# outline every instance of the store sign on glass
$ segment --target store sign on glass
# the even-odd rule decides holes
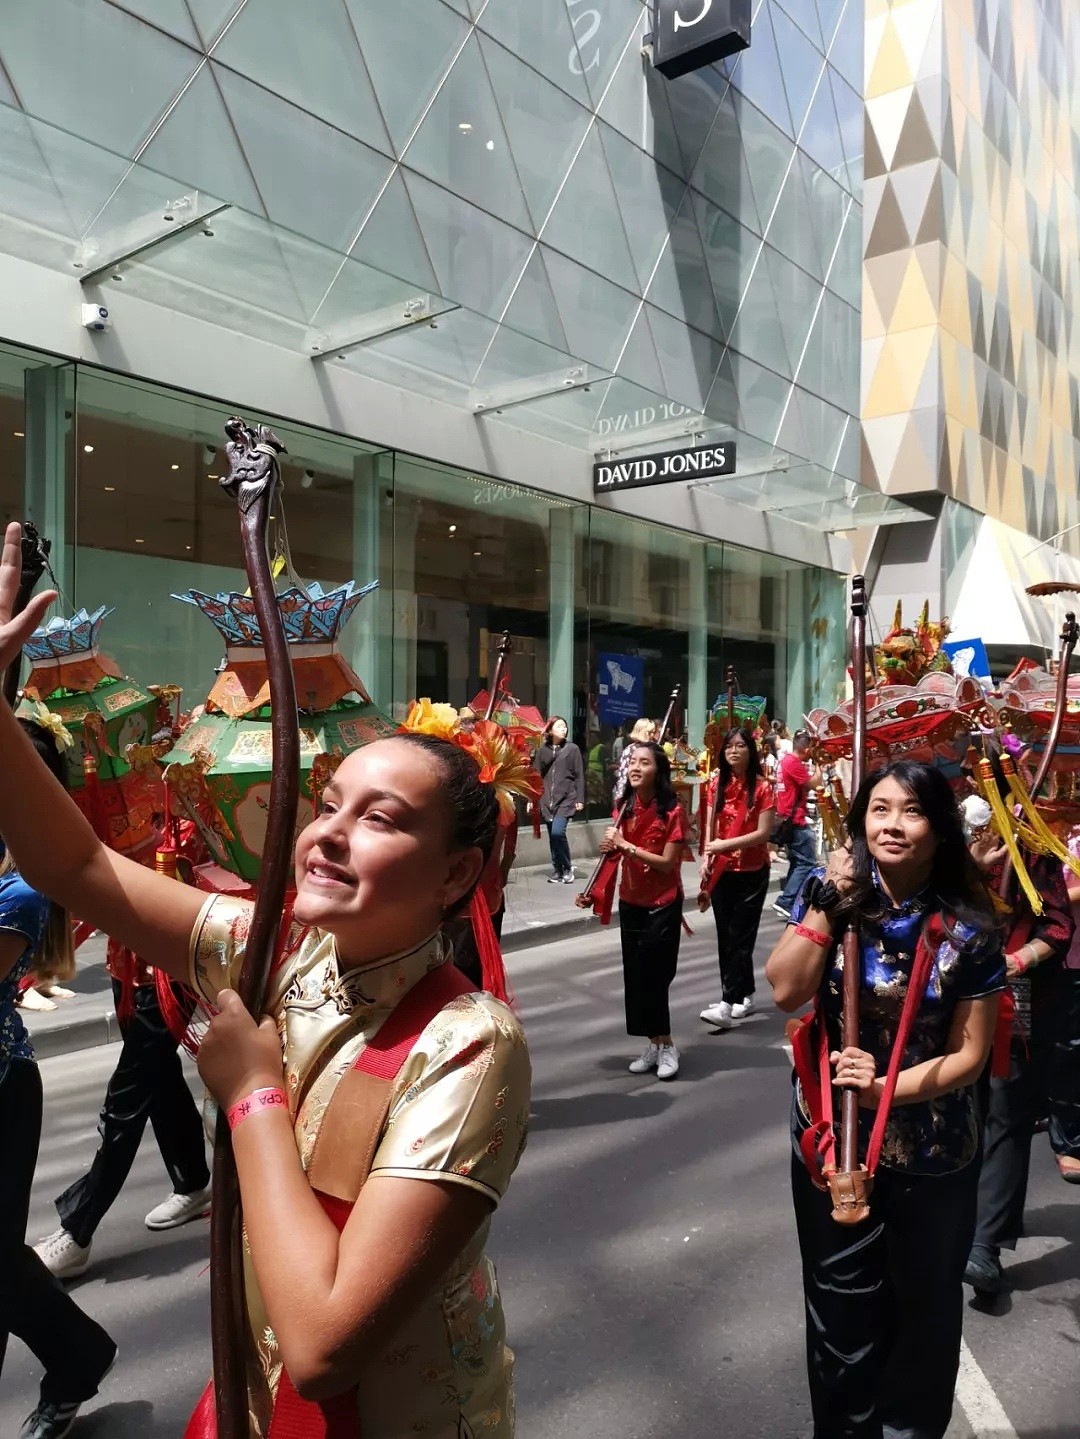
[[[735,54],[750,46],[752,0],[655,0],[652,40],[654,66],[668,78],[676,78]]]
[[[736,467],[736,446],[733,441],[714,446],[703,446],[664,453],[604,462],[593,465],[594,495],[626,489],[691,479],[701,480],[734,474]]]

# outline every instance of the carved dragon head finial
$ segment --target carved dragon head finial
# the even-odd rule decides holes
[[[31,588],[36,585],[48,568],[52,545],[50,540],[42,537],[33,522],[27,520],[22,527],[21,558],[21,583]]]
[[[221,488],[238,501],[241,511],[247,513],[269,488],[276,486],[280,477],[277,455],[286,452],[286,448],[270,428],[264,425],[252,426],[239,417],[232,417],[226,422],[225,431],[229,438],[225,448],[230,472],[219,481]]]

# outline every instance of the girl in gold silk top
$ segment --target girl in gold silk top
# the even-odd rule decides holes
[[[242,959],[251,906],[227,897],[209,898],[106,849],[35,755],[6,704],[0,704],[0,829],[26,881],[196,990],[219,1009],[199,1053],[199,1072],[221,1107],[236,1115],[233,1139],[250,1257],[248,1391],[252,1435],[266,1436],[282,1393],[348,1413],[345,1432],[381,1439],[422,1431],[430,1439],[454,1439],[465,1431],[505,1439],[514,1434],[512,1371],[495,1274],[483,1251],[489,1223],[525,1145],[531,1071],[523,1033],[511,1010],[485,993],[458,993],[427,1023],[392,1082],[387,1117],[357,1201],[336,1223],[306,1174],[334,1090],[411,988],[451,957],[440,926],[469,900],[496,836],[497,802],[471,754],[444,740],[405,734],[372,744],[345,760],[327,791],[324,809],[297,839],[295,925],[267,997],[268,1016],[256,1024],[232,990]],[[40,594],[15,621],[10,615],[19,577],[19,526],[8,527],[0,575],[0,672],[15,656],[54,596]]]

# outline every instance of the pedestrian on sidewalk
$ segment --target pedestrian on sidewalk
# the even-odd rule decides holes
[[[716,927],[722,999],[701,1012],[702,1021],[723,1030],[752,1013],[755,993],[754,952],[770,875],[769,839],[773,828],[773,791],[761,770],[761,760],[754,734],[748,726],[730,730],[721,747],[714,783],[717,791],[715,805],[707,797],[705,813],[714,817],[714,828],[705,845],[699,908],[703,911],[711,904]]]
[[[817,848],[813,831],[807,820],[807,808],[811,779],[811,772],[808,763],[811,742],[808,732],[800,729],[793,735],[791,752],[782,754],[779,764],[775,812],[777,822],[774,837],[775,844],[788,850],[789,870],[783,889],[773,907],[783,919],[789,918],[803,885],[817,862]]]
[[[55,1201],[61,1226],[34,1247],[41,1260],[56,1277],[67,1280],[83,1274],[89,1266],[94,1233],[126,1183],[149,1120],[173,1191],[144,1217],[145,1226],[154,1232],[172,1229],[209,1214],[211,1193],[202,1118],[185,1078],[176,1039],[162,1013],[152,972],[141,960],[109,941],[109,965],[113,996],[123,1042],[117,1065],[109,1081],[99,1117],[100,1145],[88,1171],[73,1183]],[[195,999],[173,985],[173,1003],[182,1022],[190,1021]]]
[[[29,1037],[14,1003],[19,980],[35,964],[63,969],[71,953],[71,929],[66,912],[24,882],[0,840],[0,1178],[0,1372],[10,1332],[22,1340],[45,1368],[38,1404],[21,1428],[19,1439],[57,1439],[66,1434],[80,1406],[94,1396],[116,1357],[116,1345],[107,1332],[76,1305],[26,1242],[26,1228],[42,1123],[42,1084]],[[55,734],[37,724],[21,722],[22,730],[57,784],[64,785],[66,767]]]
[[[815,1439],[881,1439],[882,1434],[942,1439],[950,1423],[961,1348],[964,1267],[974,1230],[980,1151],[974,1087],[990,1053],[1005,976],[1000,930],[991,898],[967,850],[959,809],[945,777],[931,766],[901,760],[869,774],[853,801],[847,821],[851,849],[837,850],[807,884],[765,969],[779,1008],[792,1013],[814,1000],[814,1011],[795,1039],[797,1081],[792,1111],[792,1189],[803,1271],[808,1372]],[[861,1114],[858,1159],[864,1165],[900,1026],[908,1035],[886,1121],[866,1220],[844,1225],[832,1218],[833,1201],[824,1187],[823,1157],[835,1168],[832,1086],[818,1084],[819,1043],[837,1088],[858,1090]],[[842,1047],[843,932],[852,919],[858,923],[861,998],[859,1047]],[[916,967],[927,983],[911,988]]]
[[[627,1034],[648,1038],[644,1052],[628,1066],[633,1074],[645,1074],[655,1069],[658,1079],[671,1080],[678,1074],[680,1057],[671,1034],[668,992],[676,973],[681,934],[683,901],[681,863],[688,832],[685,814],[675,795],[669,760],[657,743],[635,743],[630,750],[628,784],[634,799],[621,827],[609,827],[600,846],[602,853],[622,856],[619,907]]]
[[[233,989],[242,965],[253,906],[227,896],[205,896],[108,850],[30,752],[5,702],[0,701],[0,829],[26,874],[93,923],[195,990],[218,1011],[199,1050],[200,1073],[230,1123],[250,1259],[243,1373],[253,1428],[264,1434],[363,1433],[365,1439],[393,1439],[422,1430],[430,1439],[454,1439],[465,1431],[513,1439],[513,1370],[494,1268],[483,1252],[491,1218],[525,1146],[531,1069],[523,1033],[510,1008],[489,994],[477,994],[451,963],[440,926],[468,903],[495,840],[498,780],[463,743],[411,732],[374,742],[347,757],[324,792],[322,809],[297,839],[295,922],[273,975],[261,1024],[248,1014]],[[10,526],[0,575],[0,667],[9,663],[53,596],[41,596],[14,622],[8,618],[18,579],[18,526]],[[188,1439],[214,1433],[212,1386],[187,1427]]]
[[[625,797],[628,786],[627,773],[633,744],[640,743],[659,742],[659,725],[656,721],[643,717],[635,721],[630,733],[629,739],[618,756],[618,763],[612,797],[613,806],[617,809]]]
[[[567,831],[570,819],[585,808],[585,779],[580,749],[568,737],[568,725],[562,717],[554,716],[548,720],[534,762],[543,780],[544,787],[541,802],[541,814],[548,832],[552,869],[548,883],[573,884],[575,877]]]

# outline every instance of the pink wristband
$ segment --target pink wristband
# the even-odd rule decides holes
[[[238,1101],[228,1110],[227,1119],[230,1131],[235,1130],[248,1116],[266,1109],[288,1108],[288,1101],[285,1092],[280,1088],[261,1088],[252,1092]]]

